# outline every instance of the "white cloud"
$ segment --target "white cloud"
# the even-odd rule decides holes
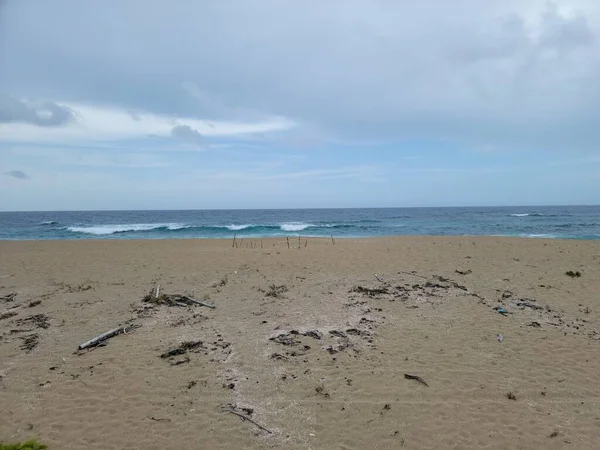
[[[31,124],[16,123],[6,124],[0,124],[0,134],[3,140],[11,142],[36,142],[49,143],[106,141],[140,139],[150,136],[171,137],[173,128],[180,129],[187,127],[206,137],[214,137],[237,136],[254,133],[266,133],[291,129],[295,124],[291,121],[277,116],[265,121],[252,123],[217,121],[209,121],[180,117],[173,117],[137,111],[133,114],[128,110],[116,107],[98,106],[66,102],[60,103],[73,111],[76,121],[66,126],[58,128],[41,127]]]

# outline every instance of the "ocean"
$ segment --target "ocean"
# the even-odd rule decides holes
[[[207,238],[258,237],[293,236],[360,237],[414,235],[475,236],[511,236],[537,238],[600,239],[600,206],[547,206],[543,207],[484,207],[416,208],[339,209],[251,210],[115,211],[56,212],[0,212],[0,240],[129,239]]]

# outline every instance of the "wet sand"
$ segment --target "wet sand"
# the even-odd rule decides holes
[[[586,241],[452,237],[403,237],[355,240],[305,239],[284,240],[244,241],[236,248],[228,240],[0,242],[0,441],[16,441],[34,437],[57,449],[309,448],[314,449],[567,448],[594,449],[600,441],[600,242]],[[158,285],[162,294],[181,294],[213,305],[217,308],[159,305],[141,300]],[[79,344],[120,325],[130,326],[128,331],[89,351],[75,352]],[[566,271],[581,272],[581,277],[568,277]],[[427,385],[405,375],[420,377]],[[229,411],[251,418],[250,422]]]

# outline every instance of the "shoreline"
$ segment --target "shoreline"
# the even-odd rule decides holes
[[[239,241],[243,240],[246,241],[285,241],[287,237],[291,242],[299,237],[303,240],[316,241],[331,241],[332,236],[335,240],[346,242],[369,240],[377,241],[378,240],[443,239],[450,240],[455,239],[459,240],[464,239],[487,240],[495,239],[502,240],[514,240],[560,242],[593,242],[600,241],[600,237],[589,239],[572,237],[574,238],[553,237],[489,235],[401,235],[367,236],[362,237],[350,236],[335,236],[284,235],[280,236],[250,237],[235,237]],[[38,242],[42,243],[57,242],[151,242],[159,241],[194,242],[230,242],[234,239],[234,235],[228,238],[224,237],[215,238],[211,237],[184,237],[180,238],[176,237],[142,238],[112,238],[108,237],[92,238],[43,239],[0,239],[0,246],[3,243],[27,243]]]

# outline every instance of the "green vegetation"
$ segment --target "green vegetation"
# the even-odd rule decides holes
[[[45,450],[49,447],[45,445],[36,440],[31,440],[21,443],[7,444],[0,442],[0,450]]]

